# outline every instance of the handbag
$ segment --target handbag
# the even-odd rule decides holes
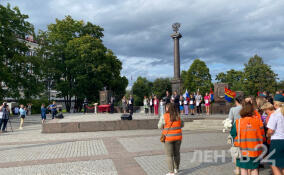
[[[242,154],[240,148],[241,147],[234,146],[234,143],[232,139],[232,147],[230,149],[231,156],[236,159],[239,158],[243,157],[242,156]],[[241,118],[240,120],[239,118],[238,127],[239,125],[237,134],[238,138],[238,142],[240,145],[240,122]],[[239,137],[238,135],[239,133]]]
[[[170,128],[168,128],[167,132],[164,136],[163,132],[160,138],[160,140],[163,144],[165,142],[166,136],[167,135],[169,130],[171,127],[173,123],[173,121],[170,126]]]

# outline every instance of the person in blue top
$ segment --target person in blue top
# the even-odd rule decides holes
[[[26,116],[26,109],[22,103],[20,106],[19,113],[20,111],[20,116],[21,120],[19,129],[23,129],[24,120]]]
[[[45,122],[46,118],[46,113],[47,109],[45,108],[45,104],[42,104],[41,107],[41,112],[42,124]]]
[[[53,104],[49,106],[50,110],[51,110],[52,118],[53,120],[55,116],[56,116],[57,112],[57,106],[55,101],[53,101]]]

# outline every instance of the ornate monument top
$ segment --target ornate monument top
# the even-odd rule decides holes
[[[173,31],[176,33],[177,33],[181,25],[182,24],[175,22],[177,23],[172,24]]]

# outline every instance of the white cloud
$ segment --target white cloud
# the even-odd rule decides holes
[[[213,80],[216,74],[222,71],[233,68],[239,69],[251,57],[255,54],[263,57],[265,62],[271,65],[274,71],[279,74],[279,78],[284,80],[284,46],[284,31],[283,8],[284,4],[284,0],[241,0],[237,1],[217,0],[213,1],[203,0],[181,0],[177,1],[165,0],[125,0],[121,1],[117,0],[80,0],[52,0],[48,1],[42,0],[30,0],[28,4],[27,1],[15,0],[5,1],[9,2],[13,5],[18,5],[23,13],[28,14],[32,23],[39,29],[45,29],[47,24],[54,22],[56,18],[62,19],[66,15],[70,15],[74,18],[92,22],[103,27],[105,30],[103,39],[106,46],[114,51],[114,52],[123,63],[123,74],[130,75],[134,77],[145,76],[149,79],[153,79],[160,76],[172,76],[173,72],[172,68],[173,58],[173,44],[170,35],[172,33],[171,24],[176,21],[181,22],[182,25],[180,30],[183,36],[181,39],[181,69],[188,69],[193,59],[198,58],[202,58],[207,64],[211,71]]]

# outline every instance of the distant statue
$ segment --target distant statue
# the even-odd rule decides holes
[[[175,22],[177,23],[172,24],[173,31],[176,33],[177,33],[181,25],[182,24]]]

